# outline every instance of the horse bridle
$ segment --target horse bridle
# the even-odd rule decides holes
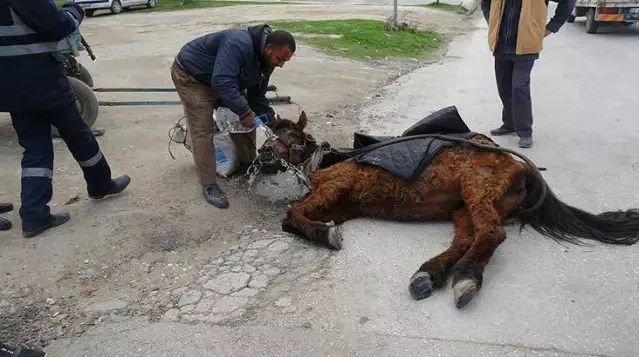
[[[292,163],[293,151],[300,152],[303,157],[303,153],[308,143],[316,143],[316,140],[309,134],[302,132],[303,138],[303,143],[301,144],[287,143],[281,140],[277,135],[275,139],[278,141],[288,149],[289,157],[287,162]]]

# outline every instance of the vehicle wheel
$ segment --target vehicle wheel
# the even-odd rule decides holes
[[[590,8],[587,13],[586,16],[586,29],[587,33],[591,34],[595,34],[598,30],[599,24],[595,19],[595,10],[594,8]]]
[[[157,0],[149,0],[147,3],[147,8],[155,8],[157,4]]]
[[[575,15],[571,14],[568,17],[567,22],[570,23],[574,23],[575,19],[576,19]]]
[[[86,16],[89,17],[93,17],[95,13],[95,10],[86,10],[85,13]]]
[[[114,0],[112,3],[110,10],[112,14],[118,14],[122,12],[122,6],[119,0]]]
[[[87,84],[74,77],[67,77],[70,83],[76,98],[76,105],[81,116],[89,128],[93,126],[97,119],[99,108],[99,104],[94,92]],[[59,138],[59,134],[56,128],[52,126],[52,135]]]
[[[89,71],[82,64],[78,63],[79,71],[79,76],[75,78],[80,80],[86,84],[90,87],[93,88],[94,84],[92,77]]]

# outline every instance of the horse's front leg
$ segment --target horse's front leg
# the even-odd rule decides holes
[[[282,221],[282,229],[287,232],[300,235],[312,241],[327,245],[335,249],[342,249],[342,236],[338,226],[355,214],[355,207],[344,199],[351,187],[351,178],[336,177],[332,179],[327,175],[316,175],[313,191],[303,201],[292,206],[287,213],[287,217]]]
[[[472,244],[474,239],[474,229],[470,215],[466,208],[462,208],[453,213],[453,222],[455,231],[451,245],[447,250],[425,262],[411,278],[409,287],[412,295],[416,300],[420,300],[429,297],[435,289],[442,287],[446,282],[449,270],[466,252]]]

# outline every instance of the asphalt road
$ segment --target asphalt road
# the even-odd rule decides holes
[[[447,248],[452,232],[452,224],[404,224],[357,219],[344,225],[344,250],[330,255],[315,272],[291,281],[281,281],[271,289],[275,307],[255,310],[251,322],[234,326],[185,325],[171,322],[149,323],[143,320],[128,320],[96,326],[76,340],[54,342],[51,356],[347,356],[636,356],[639,349],[639,246],[564,247],[533,232],[507,228],[508,238],[499,248],[485,271],[483,288],[470,305],[459,311],[454,306],[450,285],[421,301],[412,301],[407,290],[408,279],[423,261]],[[535,120],[535,147],[524,152],[535,162],[549,169],[544,174],[554,191],[566,202],[587,210],[598,211],[639,206],[638,172],[639,124],[635,110],[639,84],[639,26],[603,29],[601,34],[587,35],[581,18],[548,39],[542,57],[535,66],[532,79]],[[449,105],[456,105],[472,131],[487,131],[499,123],[500,106],[493,77],[492,58],[487,49],[485,23],[479,22],[480,29],[454,42],[444,62],[414,72],[381,91],[380,96],[362,110],[362,118],[374,118],[363,126],[378,134],[396,134],[430,112]],[[497,138],[502,145],[516,148],[516,137]]]

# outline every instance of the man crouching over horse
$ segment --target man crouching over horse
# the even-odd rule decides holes
[[[203,187],[203,194],[208,203],[219,208],[227,208],[230,204],[217,183],[215,151],[213,143],[213,134],[219,130],[213,119],[213,111],[220,106],[227,107],[238,116],[243,127],[252,128],[256,116],[265,115],[268,122],[274,121],[275,114],[266,97],[268,82],[275,67],[282,67],[294,54],[296,46],[293,36],[286,31],[273,31],[267,24],[241,29],[229,29],[205,35],[195,39],[183,46],[177,55],[171,69],[172,79],[182,102],[189,130],[192,135],[192,152],[199,180]],[[251,163],[256,154],[256,132],[253,130],[246,133],[231,135],[241,164]],[[246,95],[239,93],[246,90]]]

